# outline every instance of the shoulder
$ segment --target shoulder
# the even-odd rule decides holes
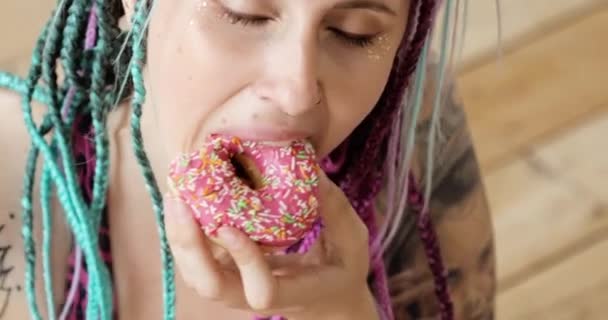
[[[449,71],[441,85],[437,76],[437,65],[429,65],[427,71],[423,108],[417,125],[415,152],[412,165],[419,188],[426,187],[426,169],[432,162],[432,175],[429,211],[441,250],[441,255],[445,266],[456,319],[491,318],[494,309],[495,279],[494,239],[491,216],[473,141],[471,137],[464,106],[459,96],[455,78]],[[395,311],[399,320],[434,316],[438,310],[424,248],[416,231],[416,213],[408,210],[399,226],[400,231],[388,252],[389,282],[394,295]],[[432,118],[437,93],[441,95],[436,134],[430,137]],[[434,138],[432,151],[430,140]],[[429,161],[428,155],[433,158]]]
[[[467,119],[466,111],[459,92],[455,75],[447,69],[441,82],[438,75],[439,67],[435,62],[427,66],[427,71],[422,109],[417,123],[415,154],[413,166],[420,184],[424,185],[424,178],[426,165],[429,161],[427,156],[429,152],[433,114],[438,99],[439,103],[437,113],[437,122],[434,138],[434,149],[431,153],[433,158],[433,181],[440,181],[447,173],[453,164],[457,162],[463,156],[470,156],[474,148]],[[476,162],[475,158],[468,162]]]

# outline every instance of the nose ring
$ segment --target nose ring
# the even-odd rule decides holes
[[[320,88],[317,87],[317,100],[315,101],[315,105],[317,105],[321,104],[321,103],[323,99],[323,98]]]

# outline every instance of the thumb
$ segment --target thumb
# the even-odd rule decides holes
[[[369,232],[367,227],[351,204],[349,199],[339,186],[329,179],[324,172],[319,172],[319,180],[320,212],[325,226],[324,239],[335,248],[338,254],[348,256],[354,258],[366,253],[362,248],[368,248]]]
[[[335,218],[340,216],[346,211],[351,211],[352,207],[350,201],[344,193],[343,190],[330,179],[323,170],[319,170],[319,192],[318,194],[321,214],[326,224],[331,222],[330,220],[335,220]]]

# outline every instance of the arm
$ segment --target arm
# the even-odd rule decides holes
[[[443,259],[447,270],[448,282],[453,303],[456,319],[493,319],[495,288],[495,261],[492,222],[478,163],[466,120],[465,113],[456,94],[454,83],[446,82],[446,97],[441,114],[441,136],[436,143],[434,154],[433,182],[430,207],[430,212],[440,243]],[[428,318],[437,315],[437,306],[429,269],[415,227],[415,218],[413,212],[407,212],[398,237],[388,254],[389,280],[393,297],[397,320]],[[430,129],[431,99],[427,99],[421,121],[417,130],[417,142],[414,169],[419,185],[424,188],[424,176],[428,143],[428,133]],[[428,87],[432,88],[432,80]]]

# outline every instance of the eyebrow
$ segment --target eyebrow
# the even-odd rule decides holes
[[[337,9],[367,9],[379,12],[385,13],[396,16],[397,14],[395,11],[385,4],[381,2],[369,0],[347,0],[341,2],[337,4],[332,8]]]

